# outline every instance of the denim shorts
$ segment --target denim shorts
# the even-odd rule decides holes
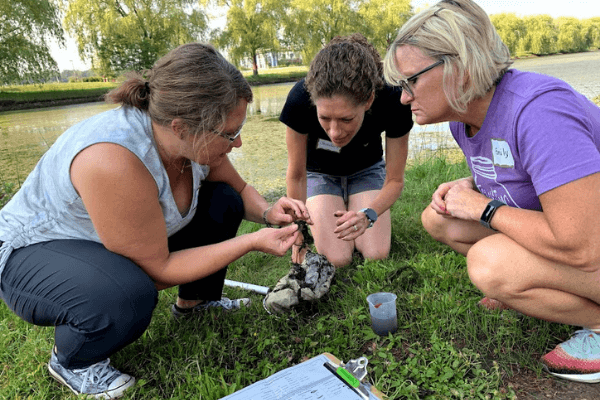
[[[346,204],[350,195],[373,190],[380,190],[383,186],[386,174],[385,167],[385,161],[381,160],[373,165],[351,175],[345,176],[337,176],[307,171],[307,198],[319,195],[335,195],[343,198]]]

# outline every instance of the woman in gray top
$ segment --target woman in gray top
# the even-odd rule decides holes
[[[171,309],[175,317],[187,316],[211,307],[238,309],[250,299],[229,300],[221,296],[227,265],[252,250],[282,256],[298,238],[297,225],[290,222],[299,219],[312,223],[303,202],[283,197],[270,207],[264,198],[241,178],[227,156],[231,149],[242,145],[241,132],[252,93],[243,76],[210,45],[188,44],[179,47],[160,59],[146,75],[132,74],[127,81],[107,95],[107,100],[122,106],[84,121],[66,131],[41,159],[16,195],[0,212],[0,294],[9,307],[21,318],[36,325],[55,326],[55,344],[48,367],[53,376],[77,394],[85,393],[97,398],[116,398],[134,384],[134,378],[110,366],[108,357],[138,338],[148,326],[161,289],[179,285],[179,297]],[[281,229],[265,229],[235,237],[241,219],[285,226]]]

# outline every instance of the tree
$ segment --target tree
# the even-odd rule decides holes
[[[274,50],[278,47],[277,32],[279,24],[279,17],[283,12],[283,2],[276,0],[223,0],[217,4],[221,6],[228,6],[227,17],[227,22],[225,30],[219,33],[216,40],[219,46],[230,48],[230,57],[237,63],[247,55],[252,59],[253,75],[258,75],[258,67],[257,58],[260,51]]]
[[[55,38],[60,44],[64,44],[64,35],[60,20],[59,10],[53,0],[0,0],[0,83],[4,84],[40,81],[44,81],[58,74],[58,67],[56,61],[51,57],[48,42],[49,38]]]
[[[358,13],[363,20],[365,35],[381,54],[385,54],[389,46],[395,38],[399,29],[413,14],[410,0],[366,0],[360,5]]]
[[[85,60],[91,60],[94,70],[101,75],[109,75],[127,70],[143,70],[152,67],[155,61],[170,50],[182,44],[202,39],[208,25],[205,14],[195,6],[195,0],[72,0],[68,4],[64,21],[66,29],[77,39],[80,57]]]
[[[522,19],[518,18],[515,13],[502,13],[500,14],[496,14],[489,16],[492,22],[502,40],[508,47],[511,55],[515,56],[520,48],[522,39],[526,34],[526,27]]]
[[[586,47],[589,48],[600,48],[600,17],[596,17],[588,19],[582,21],[584,31],[585,35]]]
[[[583,26],[578,19],[571,17],[560,17],[555,20],[558,30],[558,39],[557,46],[559,51],[568,52],[575,52],[584,50],[586,47],[585,38],[583,34]]]
[[[538,55],[555,53],[557,50],[556,45],[558,34],[558,30],[552,17],[548,15],[537,15],[535,16],[525,17],[524,21],[526,28],[526,33],[522,43],[524,51]]]
[[[283,22],[286,41],[289,47],[295,47],[301,49],[304,60],[310,61],[321,48],[336,36],[359,32],[362,25],[362,21],[358,12],[359,2],[354,0],[290,0],[290,10]]]

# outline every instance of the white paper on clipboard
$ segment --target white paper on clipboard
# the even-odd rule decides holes
[[[266,378],[219,400],[347,400],[361,399],[359,395],[327,369],[323,365],[330,360],[322,354],[309,360],[276,373]],[[369,393],[369,400],[379,400],[375,394]]]

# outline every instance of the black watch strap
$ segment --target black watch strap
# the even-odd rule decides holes
[[[506,204],[498,200],[493,200],[488,203],[485,209],[480,218],[480,223],[487,228],[497,231],[489,225],[494,215],[499,207],[506,205]]]
[[[363,212],[366,216],[369,221],[369,226],[368,224],[367,229],[372,227],[375,222],[376,222],[378,217],[376,211],[370,208],[364,208],[360,210],[359,211],[359,212]]]

